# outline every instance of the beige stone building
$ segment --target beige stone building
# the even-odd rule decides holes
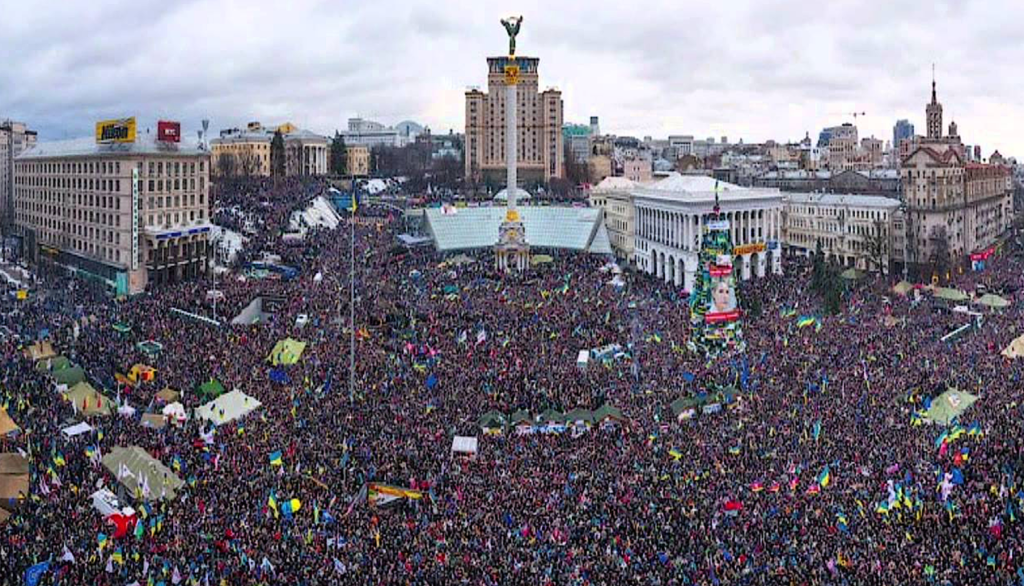
[[[907,210],[907,240],[908,262],[920,266],[930,266],[934,277],[947,278],[949,274],[938,274],[943,266],[950,268],[964,263],[972,252],[979,252],[995,243],[1009,228],[1012,218],[1012,187],[1008,170],[1002,166],[966,163],[955,123],[951,123],[949,135],[942,135],[942,106],[937,100],[934,80],[931,101],[926,107],[927,137],[921,138],[915,148],[901,163],[902,186]]]
[[[14,202],[16,229],[22,237],[26,256],[34,262],[55,265],[108,286],[116,295],[142,292],[148,284],[159,286],[207,274],[208,267],[209,201],[210,154],[204,151],[174,143],[157,142],[155,135],[140,135],[135,142],[123,144],[97,144],[93,138],[36,144],[15,159]]]
[[[881,270],[887,273],[893,262],[902,261],[902,239],[896,239],[897,226],[902,227],[901,202],[896,199],[878,196],[790,192],[784,195],[782,240],[784,250],[791,254],[812,254],[820,242],[824,254],[837,256],[841,264],[864,270]]]
[[[589,197],[590,206],[603,209],[604,219],[610,242],[616,258],[632,263],[635,247],[634,203],[632,192],[639,184],[625,177],[608,177],[592,188]]]
[[[328,165],[328,138],[300,129],[289,122],[269,129],[258,122],[250,122],[244,130],[236,128],[221,130],[219,138],[211,140],[210,146],[214,174],[218,175],[242,177],[267,177],[271,175],[271,144],[276,130],[282,133],[285,145],[285,172],[287,176],[313,176],[326,174]]]
[[[35,131],[28,130],[24,123],[8,120],[0,121],[0,209],[3,215],[2,222],[5,228],[13,223],[13,181],[14,177],[13,168],[14,160],[20,153],[36,144],[37,136]]]
[[[364,146],[360,146],[346,146],[346,169],[348,174],[358,177],[364,177],[369,176],[371,155],[369,147]]]
[[[518,56],[514,58],[520,69],[517,97],[518,141],[517,176],[521,184],[546,181],[564,176],[563,125],[563,107],[560,90],[552,89],[539,91],[538,58]],[[466,92],[465,119],[465,178],[503,185],[505,175],[505,110],[506,88],[503,69],[509,62],[509,57],[488,57],[488,92],[472,89]]]

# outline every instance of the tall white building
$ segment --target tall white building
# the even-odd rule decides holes
[[[837,256],[841,264],[865,270],[887,270],[893,260],[903,260],[903,217],[900,200],[878,196],[790,192],[785,194],[784,203],[783,247],[789,252],[808,255],[815,251],[819,241],[825,254]]]
[[[0,207],[0,211],[3,215],[2,222],[6,225],[13,223],[14,207],[13,203],[14,159],[25,150],[36,144],[37,135],[35,131],[28,130],[24,123],[8,120],[0,121]]]
[[[728,222],[734,249],[734,265],[739,269],[741,278],[748,281],[752,276],[763,277],[769,272],[782,274],[780,241],[782,228],[783,197],[777,189],[746,188],[721,182],[706,176],[681,175],[675,172],[659,182],[634,188],[632,192],[635,206],[635,238],[634,261],[637,268],[690,291],[693,287],[704,228],[714,210],[717,186],[721,212]]]

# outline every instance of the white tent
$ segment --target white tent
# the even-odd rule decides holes
[[[85,422],[81,422],[79,423],[62,429],[62,433],[65,437],[67,439],[89,432],[93,430],[92,426]]]
[[[187,420],[187,416],[184,407],[181,403],[176,401],[169,404],[163,407],[162,411],[162,415],[170,417],[175,420],[180,424]]]
[[[237,390],[232,390],[205,404],[195,410],[196,416],[218,425],[239,419],[261,406],[259,401]]]
[[[452,456],[459,455],[465,455],[471,457],[471,458],[476,456],[478,451],[478,440],[476,437],[462,436],[454,436],[452,447]]]
[[[110,490],[104,488],[95,492],[90,496],[93,506],[101,516],[105,518],[113,514],[121,512],[118,499]]]

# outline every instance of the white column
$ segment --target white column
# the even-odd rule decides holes
[[[506,85],[506,132],[507,196],[507,209],[510,213],[516,211],[517,161],[517,85]]]

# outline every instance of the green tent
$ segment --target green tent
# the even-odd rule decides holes
[[[95,390],[88,382],[83,381],[76,384],[65,393],[65,397],[74,404],[78,412],[86,416],[98,415],[109,416],[111,413],[111,401]]]
[[[977,396],[950,388],[944,393],[932,400],[931,406],[925,413],[925,419],[941,425],[949,425],[952,420],[958,417],[964,412],[977,400]]]
[[[484,414],[478,421],[479,426],[486,432],[490,430],[493,431],[501,431],[505,427],[507,420],[506,416],[501,411],[493,410]]]
[[[552,423],[558,424],[566,422],[565,417],[560,411],[550,408],[542,412],[538,417],[538,422],[541,424],[547,424]]]
[[[291,365],[298,362],[307,344],[304,342],[298,341],[291,338],[278,341],[272,350],[268,358],[272,365],[276,366],[283,365]]]
[[[893,287],[893,291],[898,294],[904,296],[908,294],[914,288],[913,284],[907,281],[901,281]]]
[[[581,421],[587,424],[593,424],[594,420],[594,416],[592,412],[586,409],[576,408],[564,415],[565,422],[571,424]]]
[[[162,344],[153,340],[146,340],[137,344],[136,347],[141,351],[152,357],[160,353],[163,348]]]
[[[840,274],[840,277],[847,280],[858,280],[864,277],[864,272],[852,267],[847,269]]]
[[[198,386],[198,394],[205,400],[211,400],[216,398],[223,394],[225,390],[222,384],[218,380],[211,378],[210,380]]]
[[[52,372],[51,374],[56,384],[61,384],[68,385],[69,387],[85,381],[86,377],[83,369],[76,366],[66,368]]]
[[[129,325],[119,322],[113,324],[113,329],[119,333],[124,334],[129,333],[133,329]]]
[[[943,299],[950,301],[964,301],[970,297],[964,292],[958,289],[939,287],[934,292],[934,296]]]
[[[992,308],[996,308],[1001,309],[1009,306],[1010,302],[1006,299],[990,293],[982,296],[975,302],[977,303]]]
[[[62,370],[72,366],[71,361],[67,357],[63,356],[58,356],[50,359],[50,371],[57,371]]]
[[[176,499],[177,491],[185,484],[181,479],[144,449],[138,446],[114,447],[102,458],[103,466],[125,487],[132,498],[139,497],[146,500]]]
[[[702,401],[697,397],[691,396],[689,397],[682,397],[673,401],[670,405],[673,417],[678,418],[680,414],[690,409],[694,409],[695,410],[702,405]]]
[[[627,421],[622,412],[618,409],[606,403],[597,409],[593,414],[595,422],[602,423],[606,421],[623,423]]]
[[[529,413],[525,410],[521,409],[513,413],[510,420],[510,425],[515,426],[524,422],[527,424],[532,425],[533,421]]]

